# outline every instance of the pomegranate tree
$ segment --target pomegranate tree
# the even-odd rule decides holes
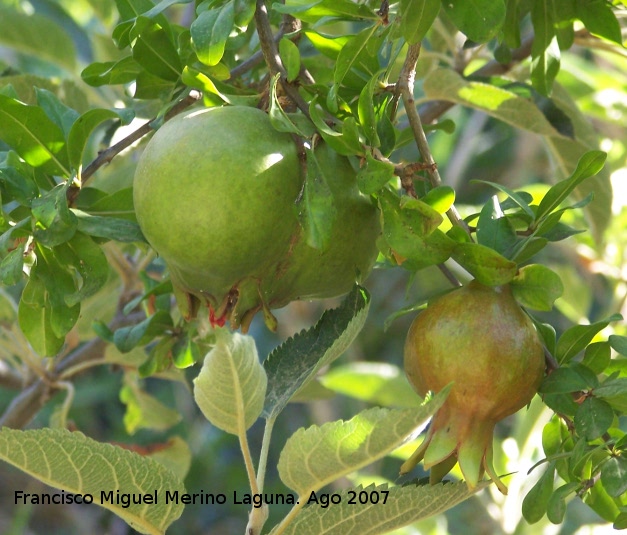
[[[449,397],[434,416],[425,439],[413,455],[400,469],[405,474],[423,459],[425,468],[431,469],[430,480],[437,483],[457,462],[469,487],[474,488],[485,471],[503,493],[507,494],[507,489],[497,476],[492,466],[492,440],[495,424],[528,404],[535,394],[544,374],[544,353],[542,344],[531,321],[515,300],[508,286],[489,287],[473,281],[466,286],[448,293],[431,303],[412,323],[405,343],[404,361],[407,377],[417,392],[423,397],[430,391],[437,392],[453,382]]]

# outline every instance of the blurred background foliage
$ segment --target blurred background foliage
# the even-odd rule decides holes
[[[538,314],[560,332],[573,323],[592,323],[618,311],[627,317],[627,64],[625,51],[604,46],[602,41],[581,37],[562,57],[556,91],[569,95],[582,113],[580,127],[593,129],[609,158],[606,170],[612,187],[594,193],[612,209],[600,214],[570,210],[564,220],[573,227],[592,230],[546,248],[537,260],[559,273],[567,290],[552,312]],[[122,56],[110,39],[119,14],[113,0],[0,0],[0,89],[11,84],[23,102],[35,103],[34,85],[54,91],[68,105],[81,112],[92,106],[130,106],[130,92],[123,86],[89,87],[79,75],[88,63],[114,61]],[[401,405],[416,402],[402,372],[402,347],[412,314],[388,321],[391,315],[447,288],[448,283],[436,268],[424,269],[413,280],[405,270],[380,268],[373,273],[366,284],[373,297],[367,325],[347,353],[321,381],[318,401],[290,404],[275,426],[275,441],[280,444],[297,428],[353,415],[370,404]],[[165,432],[134,425],[118,392],[133,385],[125,381],[122,366],[95,367],[76,382],[75,398],[68,418],[75,427],[96,440],[149,445],[179,434],[188,443],[192,454],[186,485],[189,492],[247,491],[237,439],[212,428],[198,410],[184,382],[151,378],[144,381],[144,390],[181,416],[180,423]],[[442,177],[457,191],[457,207],[465,214],[475,213],[495,191],[473,179],[496,181],[513,189],[522,188],[539,195],[563,176],[555,155],[541,137],[510,126],[476,110],[455,106],[446,114],[456,122],[454,132],[436,131],[428,138]],[[395,532],[399,535],[478,534],[577,534],[608,533],[612,528],[578,500],[570,500],[564,524],[552,526],[546,518],[530,527],[522,518],[520,507],[525,494],[533,484],[538,472],[526,473],[542,457],[541,432],[552,413],[536,398],[530,408],[498,425],[495,450],[497,473],[513,472],[508,482],[509,496],[502,496],[492,487],[441,516]],[[132,531],[121,519],[95,506],[27,506],[14,504],[13,489],[37,492],[44,486],[5,464],[0,464],[0,532],[7,534],[124,534]],[[174,533],[242,534],[246,523],[247,507],[228,504],[219,506],[189,506],[172,528]],[[262,357],[284,339],[316,322],[323,310],[337,301],[294,303],[277,312],[279,331],[271,334],[257,317],[251,329]],[[93,339],[92,320],[107,322],[115,314],[115,295],[123,281],[112,271],[106,290],[91,297],[73,334],[79,340]],[[118,156],[94,178],[92,185],[111,194],[130,187],[137,152],[132,150]],[[447,44],[435,36],[419,62],[416,96],[418,103],[427,102],[420,81],[436,67]],[[133,101],[137,119],[114,135],[119,139],[159,111],[158,101]],[[375,475],[397,481],[399,459],[386,458],[360,475],[369,483]],[[59,392],[31,424],[35,427],[45,426],[66,395]],[[190,24],[192,5],[174,5],[164,13],[182,25]],[[1,290],[0,321],[13,322],[10,290]],[[285,492],[272,467],[267,476],[267,492]],[[111,142],[105,130],[90,145],[91,156]],[[526,78],[530,60],[523,61],[509,73],[512,78]],[[627,335],[625,323],[613,323],[601,335]],[[7,407],[16,392],[0,389],[0,413]],[[261,425],[251,429],[251,447],[257,452],[261,442]],[[275,505],[268,525],[274,525],[288,510]],[[139,254],[114,243],[111,254]],[[402,156],[410,162],[418,158],[409,144]],[[25,344],[8,324],[12,338],[7,344]],[[276,466],[278,449],[270,453],[269,467]],[[440,38],[456,39],[441,29]]]

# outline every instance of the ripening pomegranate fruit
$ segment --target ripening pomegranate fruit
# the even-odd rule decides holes
[[[424,397],[429,391],[437,392],[453,382],[449,396],[433,418],[425,439],[413,455],[401,468],[401,473],[406,473],[422,460],[426,469],[431,469],[430,478],[432,483],[439,481],[457,462],[470,489],[475,487],[485,471],[502,493],[507,494],[507,488],[496,475],[492,466],[493,433],[496,422],[514,413],[529,403],[539,387],[545,368],[543,347],[531,321],[513,297],[509,286],[488,287],[473,280],[466,286],[448,293],[431,303],[413,322],[408,333],[404,353],[404,365],[408,379],[419,394]]]

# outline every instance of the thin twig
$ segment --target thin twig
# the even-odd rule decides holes
[[[418,149],[427,168],[426,170],[433,188],[441,185],[442,181],[438,171],[436,163],[432,156],[422,124],[421,118],[415,105],[414,96],[414,88],[415,70],[421,47],[421,43],[416,43],[408,48],[407,55],[403,67],[399,76],[398,89],[402,98],[409,123],[413,133]],[[452,224],[461,227],[467,232],[468,230],[456,208],[453,206],[447,211],[447,215]]]
[[[302,112],[305,116],[309,117],[309,110],[307,104],[298,91],[296,86],[288,82],[287,78],[287,74],[279,55],[270,24],[268,14],[267,7],[264,0],[257,0],[256,4],[255,19],[261,50],[271,75],[279,74],[279,81],[284,91]]]

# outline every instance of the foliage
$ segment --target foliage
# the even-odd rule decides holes
[[[615,189],[626,172],[624,1],[578,0],[401,0],[397,3],[347,0],[289,0],[274,4],[239,0],[30,0],[0,0],[0,384],[4,389],[0,455],[7,463],[66,493],[89,495],[142,533],[163,533],[194,502],[182,483],[197,476],[191,468],[198,412],[225,436],[237,439],[247,480],[248,533],[387,533],[449,509],[474,495],[463,483],[426,484],[417,479],[400,486],[385,465],[395,455],[408,458],[402,444],[417,434],[445,397],[445,390],[424,401],[412,398],[398,372],[399,354],[380,365],[333,364],[354,347],[397,347],[407,313],[416,311],[436,293],[473,278],[489,286],[507,284],[533,320],[546,348],[547,374],[530,409],[509,428],[521,452],[520,459],[505,459],[506,439],[495,443],[495,466],[501,473],[518,470],[524,460],[534,463],[529,481],[511,487],[521,534],[529,523],[569,523],[568,511],[579,500],[616,529],[627,528],[627,442],[624,416],[627,411],[627,332],[619,312],[625,307],[626,208]],[[360,191],[379,208],[383,230],[377,244],[380,252],[372,295],[359,285],[312,327],[283,340],[261,363],[266,334],[242,335],[218,328],[202,316],[187,323],[173,303],[168,270],[146,244],[133,210],[132,176],[140,147],[133,145],[174,116],[193,106],[255,106],[267,110],[273,127],[313,147],[320,139],[353,162]],[[336,391],[348,396],[336,421],[315,421],[296,430],[280,422],[296,400],[312,403]],[[96,441],[82,434],[92,424],[76,409],[102,381],[105,418],[121,401],[125,414]],[[311,246],[329,241],[330,223],[315,217],[325,192],[308,186],[301,222],[315,222]],[[102,499],[101,492],[146,496],[155,491],[177,493],[177,502],[125,506]],[[165,383],[198,403],[192,411],[167,399]],[[288,509],[255,502],[263,493],[287,496]],[[139,432],[148,445],[106,444]],[[401,281],[409,297],[380,305]],[[120,370],[121,382],[110,389],[109,370]],[[7,529],[19,530],[22,516],[11,514]],[[281,483],[270,482],[272,462],[276,462]],[[337,487],[344,476],[352,479],[350,489]],[[491,495],[504,508],[506,498]],[[22,430],[34,419],[37,429]]]

